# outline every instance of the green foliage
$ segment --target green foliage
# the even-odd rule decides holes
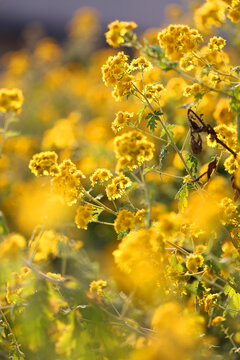
[[[147,126],[147,128],[148,126],[154,135],[155,130],[157,126],[157,122],[160,121],[159,116],[161,116],[163,113],[160,111],[156,111],[152,112],[148,113],[148,114],[145,119],[148,120]]]
[[[188,185],[186,182],[185,184],[183,184],[179,191],[177,193],[175,197],[175,199],[178,199],[178,208],[180,213],[184,212],[184,209],[187,207],[188,201],[189,190]]]

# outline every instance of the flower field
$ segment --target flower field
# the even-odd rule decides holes
[[[183,12],[177,5],[168,5],[166,24],[140,32],[135,21],[113,20],[104,32],[96,10],[82,7],[74,15],[66,30],[66,38],[61,43],[50,37],[42,37],[30,29],[25,34],[25,47],[3,54],[0,60],[2,66],[0,96],[0,202],[0,358],[16,360],[234,360],[240,358],[240,104],[240,67],[239,62],[240,0],[209,0],[188,4],[188,11]]]

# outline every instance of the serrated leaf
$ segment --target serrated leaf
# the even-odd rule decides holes
[[[203,296],[205,289],[204,283],[201,281],[199,281],[197,286],[196,293],[201,300],[203,297]]]

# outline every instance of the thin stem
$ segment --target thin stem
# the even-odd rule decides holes
[[[114,226],[114,223],[111,223],[98,220],[95,220],[92,222],[106,225],[113,226]]]
[[[102,208],[108,212],[114,215],[117,215],[117,212],[114,211],[105,205],[95,198],[84,189],[84,193],[86,197],[87,197],[97,204]]]
[[[1,142],[0,145],[0,160],[2,157],[3,147],[6,139],[7,137],[7,133],[8,127],[10,123],[10,118],[8,117],[7,116],[4,120],[4,125],[3,129]]]
[[[3,311],[0,308],[0,312],[5,323],[8,329],[10,334],[12,335],[13,339],[14,342],[17,349],[18,353],[20,356],[25,358],[25,354],[20,350],[20,345],[18,343],[14,333],[13,332],[9,323]]]

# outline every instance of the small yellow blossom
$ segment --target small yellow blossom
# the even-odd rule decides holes
[[[136,70],[141,71],[148,70],[152,69],[152,65],[145,57],[141,56],[141,57],[134,59],[132,61],[130,65],[130,68],[134,71]]]
[[[128,58],[129,57],[122,52],[120,52],[115,56],[109,57],[106,64],[102,66],[102,70],[103,80],[106,86],[112,86],[114,89],[112,93],[113,97],[118,101],[125,95],[129,95],[134,89],[133,84],[134,78],[131,74],[131,70],[129,65],[127,62]]]
[[[145,94],[149,101],[150,100],[159,100],[160,94],[161,92],[165,90],[164,86],[161,84],[157,84],[153,85],[147,86]]]
[[[211,50],[215,50],[219,51],[225,46],[226,42],[222,37],[218,37],[214,36],[215,37],[210,38],[208,45],[208,48]]]
[[[198,43],[203,41],[202,37],[196,29],[191,29],[186,25],[169,25],[166,29],[162,30],[158,35],[158,39],[161,47],[166,49],[166,53],[167,57],[171,60],[178,60],[186,54],[190,52],[195,51],[198,47]]]
[[[191,71],[194,67],[195,64],[194,63],[193,57],[189,56],[185,56],[181,58],[179,62],[179,66],[182,70],[188,72],[186,71]]]
[[[196,273],[198,270],[203,264],[204,260],[203,256],[199,254],[192,254],[188,256],[186,262],[186,266],[189,271],[193,273]]]
[[[7,89],[3,88],[4,89],[0,89],[0,111],[4,112],[11,111],[18,113],[20,113],[24,98],[21,90],[16,88],[11,89]]]
[[[226,320],[226,318],[222,316],[217,316],[215,317],[214,317],[211,323],[212,326],[217,326],[219,325]]]
[[[97,169],[90,177],[92,187],[93,185],[94,187],[96,183],[100,183],[102,184],[106,181],[107,181],[113,176],[110,170],[106,169]]]
[[[232,22],[236,23],[240,22],[240,1],[238,0],[232,0],[231,8],[228,11],[227,16]]]
[[[10,233],[9,235],[5,237],[3,241],[0,244],[0,257],[1,261],[4,260],[11,259],[16,260],[18,256],[25,247],[26,243],[26,242],[25,238],[21,235],[16,233]]]
[[[46,275],[51,278],[61,281],[64,281],[64,277],[60,276],[62,275],[58,273],[48,272],[47,271]]]
[[[196,24],[197,28],[198,28],[202,31],[209,31],[207,30],[213,26],[213,25],[219,27],[221,26],[225,19],[225,13],[224,13],[227,5],[222,2],[224,1],[218,0],[207,0],[201,7],[197,8],[194,14],[194,20]]]
[[[111,23],[108,25],[109,31],[105,33],[106,37],[106,42],[111,46],[115,48],[119,47],[121,45],[125,42],[125,38],[133,29],[137,27],[137,24],[134,22],[128,22],[116,20],[115,21]]]
[[[59,169],[57,161],[58,157],[56,153],[54,152],[46,151],[48,152],[42,152],[34,155],[32,159],[29,164],[29,167],[32,173],[36,176],[49,175],[54,176],[58,174],[59,173]]]
[[[112,124],[112,128],[116,134],[116,132],[117,132],[128,125],[130,121],[131,118],[133,117],[134,113],[130,113],[125,111],[126,112],[120,111],[116,114],[116,115],[115,119]]]
[[[219,211],[219,216],[220,220],[223,225],[237,225],[239,221],[238,218],[239,217],[238,214],[237,207],[234,203],[233,200],[227,197],[224,197],[218,205]]]
[[[221,98],[218,102],[216,106],[216,108],[213,114],[213,115],[215,119],[218,124],[222,124],[229,125],[233,123],[235,116],[230,107],[229,100],[225,98]]]
[[[76,215],[75,218],[75,222],[78,228],[87,230],[87,227],[88,223],[93,221],[93,217],[95,213],[96,209],[97,208],[93,205],[91,204],[83,204],[85,205],[80,205],[77,209]]]
[[[114,222],[114,228],[117,234],[123,231],[132,230],[138,225],[143,225],[145,210],[143,209],[136,212],[130,211],[125,209],[121,209],[119,212],[117,217]]]
[[[184,90],[184,91],[183,95],[187,97],[194,95],[192,96],[194,96],[199,93],[203,94],[206,90],[203,86],[197,83],[193,83],[195,84],[187,86],[186,87]]]
[[[146,136],[135,130],[133,130],[116,137],[114,140],[114,149],[117,159],[119,159],[116,169],[117,173],[121,173],[124,168],[132,169],[137,167],[146,161],[150,161],[154,155],[155,147],[153,143],[148,140]]]
[[[131,186],[131,180],[127,177],[123,175],[121,175],[112,179],[106,188],[106,193],[109,200],[114,200],[121,197],[124,193],[127,188]]]
[[[96,294],[96,295],[100,296],[104,296],[104,290],[103,290],[106,286],[107,288],[107,282],[101,279],[99,280],[95,280],[90,283],[89,289],[90,293]]]
[[[83,191],[83,187],[80,181],[85,177],[81,171],[76,169],[76,165],[69,160],[64,160],[59,166],[59,172],[51,181],[54,193],[61,196],[61,197],[68,206],[70,206],[77,202],[78,198],[81,198]]]

